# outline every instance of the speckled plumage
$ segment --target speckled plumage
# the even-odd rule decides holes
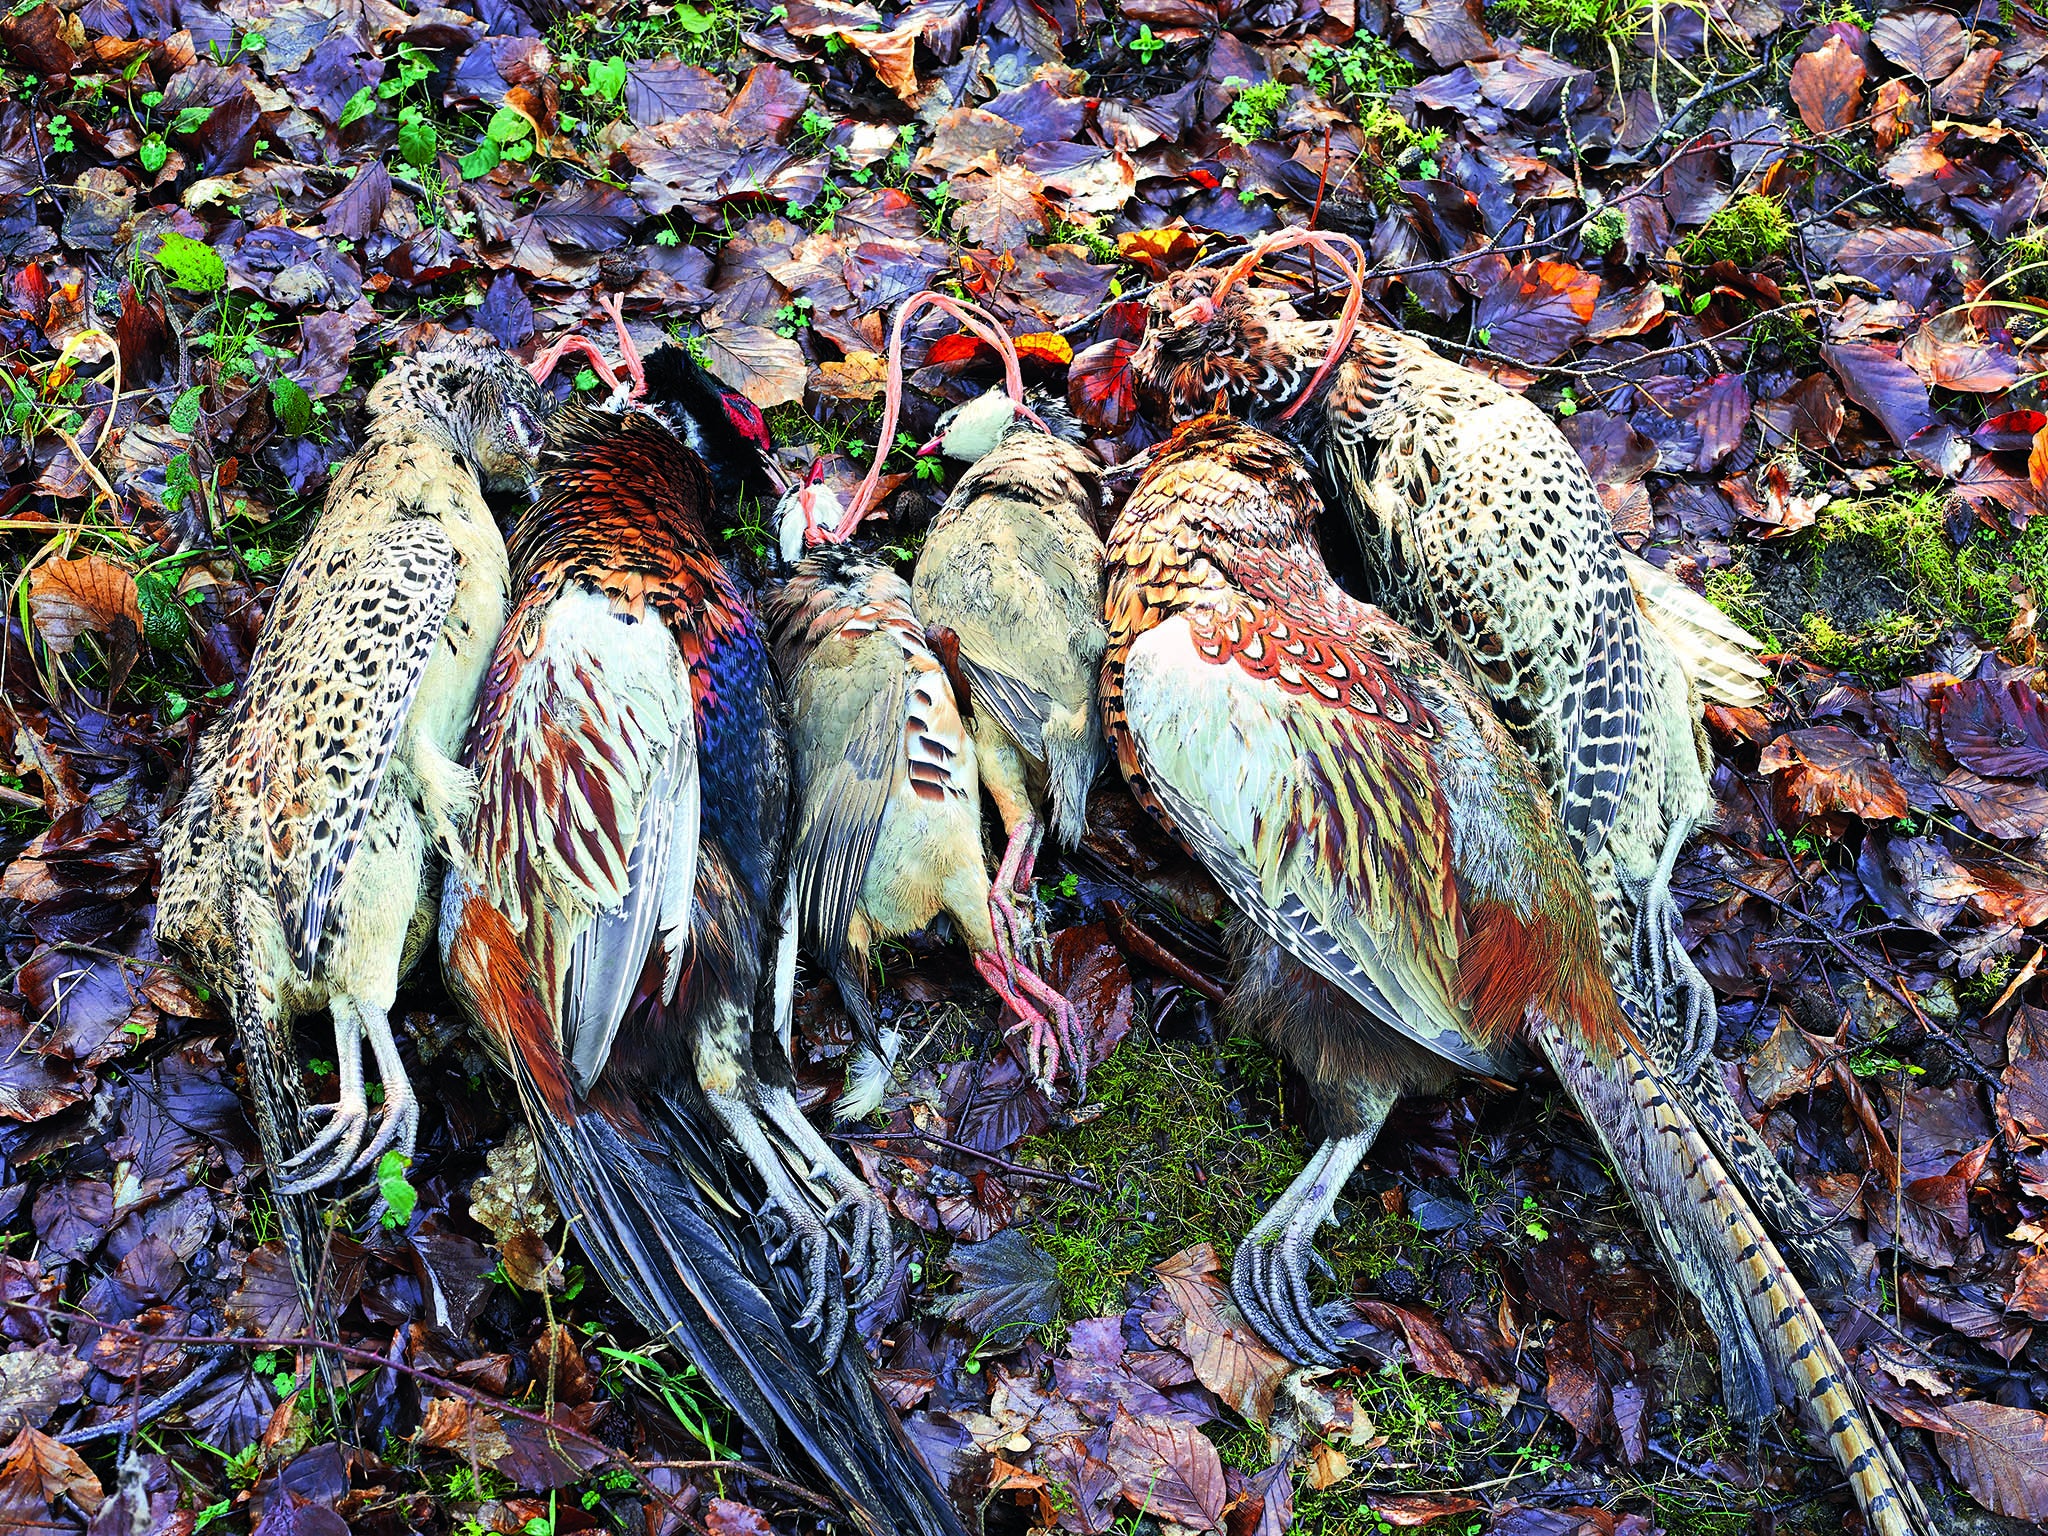
[[[336,1150],[306,1181],[309,1187],[347,1170],[369,1121],[361,1090],[361,1038],[375,1045],[386,1094],[385,1125],[363,1157],[394,1140],[410,1153],[413,1101],[386,1020],[399,979],[420,953],[431,928],[439,858],[457,847],[473,790],[456,761],[483,669],[506,612],[507,556],[481,486],[524,484],[539,445],[545,402],[520,365],[487,340],[460,335],[396,365],[370,393],[364,445],[337,469],[323,510],[280,584],[248,674],[231,710],[211,725],[196,748],[191,788],[164,823],[157,933],[230,1002],[258,1087],[266,1157],[279,1169],[304,1143],[307,1117],[288,1050],[290,1020],[326,1007],[334,1013],[344,1101],[314,1151]]]
[[[915,612],[924,624],[953,630],[975,701],[973,726],[980,775],[1010,830],[1036,805],[1049,805],[1052,827],[1064,845],[1075,845],[1084,830],[1087,789],[1102,759],[1101,724],[1095,694],[1104,638],[1100,615],[1102,542],[1093,523],[1100,505],[1100,468],[1085,452],[1031,425],[1018,425],[963,476],[930,526],[912,578]]]
[[[1584,463],[1556,427],[1533,403],[1391,328],[1363,325],[1328,380],[1282,430],[1311,456],[1324,489],[1351,521],[1365,562],[1368,595],[1457,665],[1532,759],[1582,860],[1601,914],[1603,953],[1633,1017],[1774,1227],[1820,1280],[1836,1284],[1847,1274],[1846,1255],[1819,1212],[1758,1141],[1714,1072],[1700,1069],[1715,1039],[1712,991],[1682,950],[1667,858],[1713,810],[1698,696],[1686,662],[1739,698],[1759,674],[1740,629],[1621,548]],[[1131,361],[1134,377],[1178,421],[1224,403],[1255,421],[1273,418],[1300,395],[1335,339],[1332,326],[1300,320],[1279,292],[1235,286],[1197,322],[1217,274],[1190,271],[1163,282],[1150,299],[1147,334]]]
[[[1603,973],[1595,909],[1540,777],[1473,688],[1420,639],[1335,587],[1314,544],[1318,505],[1307,466],[1282,442],[1215,415],[1184,426],[1152,461],[1110,536],[1103,698],[1107,735],[1136,794],[1221,883],[1243,919],[1247,956],[1235,1003],[1305,1074],[1332,1133],[1301,1176],[1240,1246],[1232,1283],[1254,1325],[1299,1358],[1331,1358],[1337,1343],[1308,1302],[1310,1245],[1399,1095],[1439,1085],[1460,1068],[1517,1076],[1516,1045],[1532,1045],[1547,1058],[1620,1170],[1671,1270],[1699,1300],[1722,1344],[1724,1394],[1734,1412],[1759,1420],[1782,1400],[1805,1409],[1845,1470],[1873,1527],[1889,1536],[1921,1536],[1933,1529],[1882,1429],[1861,1402],[1829,1334],[1660,1069],[1644,1052]]]

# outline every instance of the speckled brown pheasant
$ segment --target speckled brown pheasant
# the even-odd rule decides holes
[[[157,934],[226,999],[244,1041],[265,1155],[284,1198],[368,1166],[388,1146],[410,1153],[419,1111],[387,1019],[398,984],[431,937],[441,859],[459,854],[474,779],[455,762],[507,603],[508,557],[482,488],[524,486],[541,442],[545,402],[523,367],[489,341],[458,335],[396,365],[370,392],[364,445],[337,469],[323,510],[281,584],[238,699],[202,736],[188,793],[164,823]],[[333,1015],[340,1099],[306,1112],[289,1046],[292,1019],[325,1008]],[[375,1053],[385,1101],[373,1116],[361,1066],[364,1041]],[[305,1145],[303,1126],[324,1112],[328,1123]]]

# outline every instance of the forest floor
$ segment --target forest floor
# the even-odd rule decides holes
[[[1720,817],[1678,871],[1694,950],[1721,997],[1718,1069],[1787,1164],[1859,1240],[1861,1286],[1829,1307],[1852,1367],[1951,1532],[2033,1529],[2048,1510],[2048,816],[2048,716],[2035,629],[2048,563],[2048,410],[2032,363],[2048,306],[2047,20],[2020,4],[1866,10],[1832,0],[1124,0],[787,0],[563,7],[558,1],[24,0],[0,18],[0,531],[8,580],[0,893],[0,1527],[39,1532],[760,1532],[818,1525],[692,1370],[640,1331],[531,1207],[501,1088],[426,967],[397,1010],[426,1113],[416,1160],[332,1201],[349,1401],[318,1396],[260,1174],[232,1029],[150,939],[157,826],[196,731],[233,695],[274,584],[360,428],[362,394],[395,354],[447,328],[481,327],[526,356],[618,292],[646,340],[658,324],[766,410],[788,460],[850,484],[874,449],[885,319],[934,280],[982,298],[1111,460],[1151,440],[1125,369],[1148,281],[1265,230],[1310,219],[1370,243],[1375,305],[1552,410],[1595,476],[1621,535],[1767,638],[1778,671],[1767,709],[1710,708]],[[1081,1106],[1029,1085],[959,949],[934,941],[879,954],[881,1011],[906,1036],[906,1074],[879,1115],[836,1134],[898,1215],[899,1273],[859,1325],[920,1445],[989,1530],[1592,1534],[1855,1528],[1840,1476],[1789,1421],[1753,1442],[1717,1409],[1716,1354],[1568,1101],[1544,1078],[1404,1105],[1351,1190],[1327,1295],[1354,1301],[1355,1364],[1295,1382],[1224,1302],[1224,1259],[1306,1156],[1306,1108],[1271,1055],[1226,1027],[1218,895],[1106,778],[1083,851],[1041,865],[1056,980],[1081,1007],[1099,1060]],[[908,560],[940,485],[904,449],[991,368],[939,318],[914,332],[891,550]],[[828,988],[802,993],[799,1074],[821,1116],[844,1076],[848,1025]],[[721,530],[736,564],[759,575],[767,536],[757,508]],[[331,1096],[335,1066],[305,1032],[308,1093]]]

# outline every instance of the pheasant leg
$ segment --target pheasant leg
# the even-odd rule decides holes
[[[647,384],[643,366],[636,347],[629,334],[623,316],[621,300],[618,295],[608,293],[600,296],[598,302],[612,318],[619,343],[622,364],[632,383],[630,398],[637,400],[645,396]],[[612,387],[618,388],[615,378]]]
[[[1317,1313],[1309,1293],[1308,1274],[1311,1265],[1324,1265],[1312,1242],[1318,1230],[1331,1219],[1344,1187],[1369,1150],[1392,1100],[1390,1096],[1367,1131],[1326,1141],[1268,1213],[1239,1244],[1233,1264],[1232,1292],[1248,1321],[1270,1344],[1303,1364],[1335,1364],[1346,1347]]]
[[[308,1117],[325,1117],[327,1123],[307,1146],[274,1170],[275,1191],[280,1198],[309,1192],[343,1176],[353,1161],[368,1124],[369,1114],[361,1063],[362,1029],[354,1001],[338,994],[329,1001],[337,1055],[338,1095],[336,1103],[310,1106]]]
[[[601,380],[614,392],[619,388],[619,382],[608,361],[594,343],[579,335],[572,334],[563,338],[529,364],[529,371],[536,381],[545,382],[565,355],[580,354],[588,360]]]
[[[1020,1021],[1009,1032],[1027,1028],[1031,1031],[1026,1048],[1026,1069],[1037,1082],[1049,1088],[1059,1065],[1060,1034],[1023,995],[1017,984],[1026,971],[1019,965],[1008,963],[994,951],[972,955],[974,967]]]
[[[1016,905],[1019,875],[1035,847],[1040,825],[1037,816],[1027,813],[1012,830],[995,879],[991,885],[988,906],[1000,954],[1007,965],[1016,966],[1031,935],[1024,917]]]
[[[420,1111],[385,1010],[359,1002],[358,1010],[377,1061],[384,1097],[379,1128],[369,1145],[365,1147],[348,1171],[356,1173],[372,1167],[387,1148],[395,1148],[409,1161],[414,1151]]]
[[[778,1215],[784,1226],[783,1236],[766,1251],[771,1263],[797,1254],[808,1302],[794,1325],[820,1339],[823,1356],[828,1365],[835,1361],[849,1321],[846,1301],[833,1259],[833,1240],[812,1202],[791,1176],[763,1128],[753,1105],[735,1093],[707,1091],[706,1098],[735,1144],[766,1186],[766,1198],[757,1216],[766,1231]]]
[[[847,1240],[850,1263],[845,1282],[854,1292],[849,1305],[858,1308],[872,1302],[887,1284],[893,1269],[893,1247],[888,1208],[879,1195],[841,1160],[812,1125],[787,1089],[777,1088],[761,1094],[761,1111],[807,1164],[806,1177],[827,1187],[835,1201],[822,1218],[828,1230],[843,1217],[850,1218],[851,1230]]]
[[[1672,1074],[1681,1083],[1696,1079],[1715,1043],[1718,1021],[1712,989],[1682,945],[1682,916],[1670,891],[1676,863],[1691,828],[1690,822],[1677,822],[1669,829],[1656,871],[1639,892],[1633,938],[1634,966],[1644,979],[1661,1034],[1666,1034]],[[1674,1024],[1667,1035],[1662,1025],[1667,1016]]]

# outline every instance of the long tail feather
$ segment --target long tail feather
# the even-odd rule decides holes
[[[624,1105],[597,1109],[575,1097],[504,915],[481,899],[464,899],[452,882],[444,917],[444,952],[450,976],[492,1033],[510,1071],[554,1193],[589,1261],[644,1327],[682,1348],[787,1474],[807,1481],[840,1502],[854,1528],[870,1536],[966,1536],[959,1518],[883,1403],[858,1349],[844,1349],[828,1373],[818,1346],[790,1326],[802,1309],[800,1278],[769,1265],[747,1213],[762,1208],[692,1106],[667,1101],[650,1107],[652,1123]]]
[[[231,882],[224,895],[237,975],[232,1009],[248,1078],[260,1148],[271,1177],[304,1145],[299,1128],[308,1123],[307,1109],[289,1049],[290,1024],[255,971],[239,890]],[[338,1320],[324,1280],[322,1224],[313,1194],[273,1195],[279,1232],[312,1337],[339,1342]],[[329,1401],[342,1406],[349,1402],[339,1358],[323,1351],[314,1364]]]
[[[1613,1051],[1592,1048],[1580,1035],[1532,1009],[1528,1028],[1630,1184],[1673,1268],[1700,1300],[1723,1345],[1724,1385],[1732,1403],[1755,1390],[1727,1380],[1732,1371],[1770,1389],[1759,1407],[1775,1398],[1795,1403],[1815,1421],[1877,1536],[1933,1536],[1936,1528],[1883,1429],[1864,1403],[1832,1338],[1757,1217],[1654,1062],[1625,1038]]]
[[[1757,659],[1764,643],[1675,578],[1636,556],[1628,556],[1623,560],[1640,609],[1669,644],[1704,700],[1737,706],[1756,707],[1764,704],[1769,670]]]

